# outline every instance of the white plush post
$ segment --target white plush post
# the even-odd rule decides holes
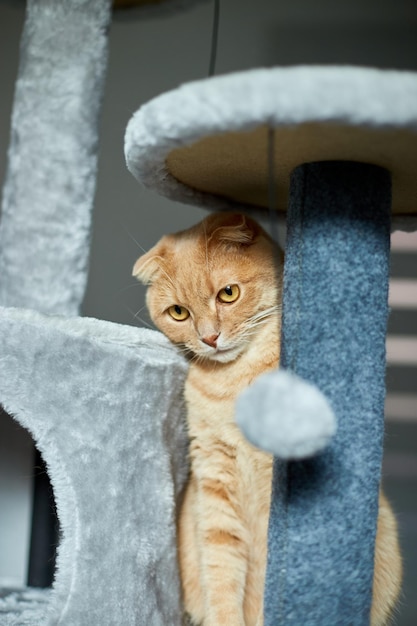
[[[4,306],[22,306],[45,312],[73,315],[79,312],[86,287],[91,217],[96,179],[99,115],[107,63],[107,33],[110,17],[110,0],[28,0],[26,20],[21,43],[19,71],[14,101],[7,173],[4,190],[0,234],[0,303]]]

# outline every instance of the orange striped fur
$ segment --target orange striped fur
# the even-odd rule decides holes
[[[184,605],[194,624],[209,626],[263,626],[262,601],[266,562],[266,543],[272,470],[272,459],[270,455],[253,447],[243,437],[234,422],[234,405],[237,394],[262,373],[278,366],[279,357],[282,269],[282,253],[256,222],[239,214],[212,214],[201,223],[183,232],[163,237],[158,244],[136,262],[133,273],[140,280],[148,285],[147,302],[151,317],[158,328],[189,357],[190,367],[185,391],[188,413],[191,471],[180,513],[178,526],[179,556]],[[387,621],[398,596],[401,578],[401,565],[395,520],[386,500],[382,494],[377,540],[372,626],[383,626]]]

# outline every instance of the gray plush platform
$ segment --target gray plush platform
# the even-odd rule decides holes
[[[1,600],[1,626],[21,625],[42,626],[57,624],[73,626],[128,624],[132,626],[174,626],[181,621],[175,535],[175,504],[187,473],[182,390],[187,365],[161,333],[90,319],[52,317],[25,310],[2,308],[0,313],[0,396],[5,410],[31,432],[46,462],[54,491],[61,531],[55,582],[50,595],[31,591],[13,594]]]
[[[39,589],[23,588],[21,589],[4,589],[0,591],[0,623],[4,626],[29,626],[35,624],[41,624],[51,597],[51,589]]]

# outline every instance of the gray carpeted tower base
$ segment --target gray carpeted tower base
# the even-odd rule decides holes
[[[328,449],[310,460],[295,462],[276,461],[275,466],[269,541],[265,604],[265,625],[272,626],[280,624],[299,626],[364,626],[369,624],[375,539],[382,452],[386,329],[388,312],[388,289],[390,214],[390,175],[385,170],[371,165],[341,162],[307,164],[296,169],[292,176],[284,280],[282,365],[318,387],[330,401],[338,423],[338,431]]]

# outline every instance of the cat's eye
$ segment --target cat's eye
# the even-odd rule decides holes
[[[226,303],[231,303],[235,302],[238,298],[240,294],[240,290],[237,284],[228,285],[219,291],[217,296],[220,301]]]
[[[184,307],[178,305],[174,305],[170,307],[169,306],[168,311],[169,315],[175,320],[178,321],[182,321],[186,320],[189,316],[190,314],[188,310]]]

